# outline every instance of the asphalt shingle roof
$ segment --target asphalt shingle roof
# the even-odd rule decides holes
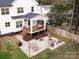
[[[5,7],[12,6],[12,4],[11,3],[15,0],[0,0],[0,7]]]
[[[11,18],[13,19],[17,19],[24,18],[25,15],[20,15],[18,16],[12,16]]]
[[[34,13],[29,13],[25,15],[13,16],[11,17],[14,19],[25,18],[29,20],[34,17],[40,14]]]
[[[27,13],[29,14],[25,15],[25,18],[30,19],[40,14],[34,13]]]

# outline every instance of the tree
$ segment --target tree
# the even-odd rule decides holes
[[[73,0],[35,0],[38,1],[39,4],[46,5],[50,5],[54,3],[58,3],[56,2],[60,3],[69,4],[71,4]]]
[[[58,4],[54,4],[52,8],[51,6],[51,10],[49,14],[48,12],[49,21],[48,19],[49,25],[51,25],[56,26],[61,25],[64,20],[66,20],[67,14],[68,9],[69,11],[69,7],[66,5],[60,4],[56,3]]]
[[[74,8],[73,6],[74,11],[73,22],[75,26],[75,31],[74,32],[76,35],[79,27],[79,0],[74,0],[73,4]]]
[[[53,0],[37,0],[39,4],[45,5],[49,5],[53,3]]]

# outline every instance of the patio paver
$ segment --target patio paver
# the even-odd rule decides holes
[[[29,41],[24,41],[20,35],[17,35],[16,38],[17,38],[22,42],[22,46],[20,46],[21,50],[26,54],[27,54],[27,56],[31,57],[36,55],[41,52],[44,51],[44,50],[49,48],[49,49],[53,50],[60,46],[64,44],[66,42],[61,41],[63,42],[57,45],[56,44],[55,42],[54,45],[56,46],[52,47],[50,46],[50,42],[48,41],[49,37],[47,36],[42,38],[43,40],[38,39],[38,40],[33,39]],[[57,41],[58,39],[54,37],[52,37],[52,39]],[[28,46],[28,44],[29,44],[29,45]],[[29,47],[31,48],[28,48]]]

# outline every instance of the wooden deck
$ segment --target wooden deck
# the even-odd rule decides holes
[[[22,32],[19,34],[22,35],[24,37],[28,34],[30,30],[28,29],[30,28],[27,28],[23,27]]]
[[[45,33],[43,32],[45,31],[41,31],[33,34],[32,35],[31,39],[36,39],[37,40],[48,35]],[[30,40],[30,34],[26,35],[23,39],[26,41]]]

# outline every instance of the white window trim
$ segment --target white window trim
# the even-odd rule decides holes
[[[23,26],[22,21],[16,21],[16,28],[21,28]]]
[[[24,13],[24,8],[22,7],[17,7],[17,13]]]
[[[9,15],[10,11],[9,13],[9,8],[1,8],[1,14],[4,15]]]

